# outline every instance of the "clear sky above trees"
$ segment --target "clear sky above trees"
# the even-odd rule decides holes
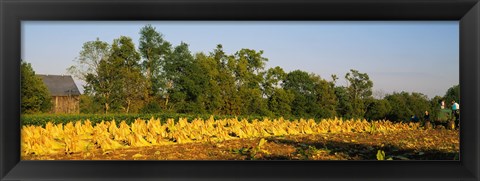
[[[280,66],[287,72],[299,69],[319,75],[323,78],[330,80],[330,75],[335,74],[339,77],[338,84],[347,84],[344,75],[352,68],[368,74],[373,82],[374,95],[379,92],[390,93],[394,91],[423,92],[431,98],[436,95],[443,96],[448,88],[459,83],[459,34],[457,21],[430,22],[30,22],[22,22],[22,59],[30,63],[35,71],[42,74],[66,74],[66,69],[73,64],[73,60],[78,56],[84,43],[98,38],[111,44],[114,39],[123,35],[132,38],[137,50],[139,46],[139,30],[146,24],[151,24],[164,35],[164,39],[176,46],[183,42],[187,43],[192,53],[213,51],[217,44],[222,44],[226,53],[231,54],[243,48],[248,48],[258,50],[265,50],[263,56],[269,59],[265,66],[267,68]]]

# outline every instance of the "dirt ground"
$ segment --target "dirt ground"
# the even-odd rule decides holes
[[[237,139],[218,142],[189,143],[160,146],[129,148],[105,151],[99,150],[94,150],[87,153],[60,154],[54,155],[30,155],[22,157],[22,160],[377,160],[377,154],[380,149],[385,152],[385,159],[400,160],[454,160],[459,158],[459,130],[432,129],[428,130],[404,131],[388,133],[332,133],[308,135],[301,135],[274,137],[267,137],[265,144],[258,146],[261,138],[249,139]]]

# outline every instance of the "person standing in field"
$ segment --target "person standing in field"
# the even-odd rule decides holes
[[[456,102],[454,101],[456,100],[452,100],[452,114],[454,115],[455,119],[455,125],[459,126],[459,113],[460,109],[459,111],[460,108],[458,103]]]
[[[425,111],[424,117],[424,121],[426,122],[430,122],[430,116],[428,111]]]
[[[424,127],[428,129],[430,129],[432,126],[431,125],[429,112],[427,111],[426,110],[423,119],[424,117]]]
[[[445,103],[443,99],[441,102],[441,109],[445,109]]]
[[[413,122],[418,122],[419,120],[419,119],[416,115],[412,115],[410,121]]]

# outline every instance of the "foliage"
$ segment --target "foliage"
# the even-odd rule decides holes
[[[118,88],[112,96],[116,97],[114,104],[120,105],[122,112],[129,113],[132,106],[137,106],[136,108],[140,107],[143,101],[138,101],[145,97],[144,91],[146,90],[144,81],[145,81],[141,71],[140,59],[140,55],[136,50],[134,45],[132,39],[128,37],[121,36],[119,39],[115,39],[112,45],[111,55],[108,59],[111,67],[107,67],[113,72],[112,78],[115,78],[115,80],[111,79],[106,81],[114,82],[114,87]],[[116,111],[121,111],[117,109]]]
[[[157,31],[154,27],[150,25],[145,25],[140,31],[139,48],[139,52],[144,60],[142,63],[142,67],[145,74],[147,94],[147,99],[154,97],[159,97],[163,96],[164,92],[162,91],[165,87],[165,76],[162,71],[162,66],[165,62],[166,57],[168,57],[171,52],[171,44],[167,41],[163,39],[163,35]]]
[[[108,101],[110,94],[108,91],[111,90],[111,86],[106,85],[108,81],[101,78],[106,77],[105,62],[110,55],[110,47],[108,43],[101,41],[98,38],[94,41],[84,42],[82,49],[78,58],[74,60],[76,64],[68,68],[68,72],[72,74],[77,78],[86,82],[84,93],[87,95],[95,96],[96,101],[100,102],[100,103],[105,105],[104,109],[105,113],[108,109]],[[94,99],[90,97],[89,99]]]
[[[390,157],[387,158],[384,151],[382,150],[378,150],[376,156],[377,160],[394,160],[392,159],[394,158]]]
[[[276,87],[273,91],[272,95],[269,96],[268,101],[269,110],[276,116],[287,116],[291,115],[292,109],[291,105],[294,99],[294,95],[291,91],[277,88]]]
[[[315,97],[314,98],[315,102],[318,107],[315,113],[314,117],[317,118],[332,118],[336,116],[336,109],[338,102],[338,101],[335,94],[335,90],[332,88],[330,83],[316,75],[312,74],[311,73],[310,78],[314,81],[314,85],[313,89]]]
[[[80,113],[84,113],[97,114],[104,112],[103,111],[102,105],[95,99],[95,97],[87,95],[88,94],[84,94],[79,96],[80,100],[79,105]]]
[[[370,99],[368,104],[367,111],[365,115],[365,118],[371,120],[380,120],[385,119],[389,112],[390,113],[392,108],[388,100],[382,99]]]
[[[418,93],[412,93],[403,92],[399,93],[395,93],[391,95],[387,95],[385,99],[388,101],[391,106],[391,111],[387,115],[387,119],[391,120],[408,121],[410,120],[412,116],[422,117],[425,111],[431,112],[431,106],[430,102],[424,94]]]
[[[100,41],[98,37],[95,41],[89,41],[84,43],[78,57],[74,61],[77,65],[73,65],[66,70],[77,78],[81,80],[86,81],[88,76],[98,76],[99,72],[100,61],[108,58],[110,54],[109,50],[110,51],[108,43]],[[89,84],[84,87],[89,94],[91,89]]]
[[[252,147],[243,147],[239,149],[234,149],[230,150],[234,153],[239,154],[246,156],[247,156],[247,160],[255,160],[257,156],[258,158],[258,153],[266,153],[266,151],[262,149],[262,146],[267,142],[263,137],[256,146]]]
[[[334,88],[335,90],[335,94],[338,100],[337,109],[336,107],[337,114],[342,115],[342,117],[349,119],[355,117],[351,114],[353,113],[352,109],[353,111],[352,103],[347,91],[347,88],[342,86],[338,86]]]
[[[445,106],[449,106],[453,100],[460,104],[460,87],[459,85],[455,85],[451,87],[450,87],[445,94],[443,98],[445,101]]]
[[[162,108],[160,104],[159,103],[155,101],[152,101],[148,103],[144,105],[145,106],[141,108],[140,112],[143,114],[153,114],[157,113],[162,112]]]
[[[299,70],[295,70],[287,74],[283,84],[284,89],[293,93],[294,99],[291,106],[292,114],[304,117],[326,118],[330,118],[336,116],[336,109],[337,101],[334,89],[332,88],[330,83],[316,75],[312,74]]]
[[[347,87],[347,92],[349,96],[352,105],[351,114],[354,118],[363,118],[366,112],[366,107],[368,107],[366,100],[372,97],[372,92],[373,82],[369,78],[368,74],[364,73],[361,73],[357,70],[352,69],[345,75],[345,79],[350,83]]]
[[[385,151],[381,150],[378,150],[376,156],[377,160],[395,160],[393,159],[398,160],[410,160],[410,159],[404,156],[400,155],[386,156]],[[423,152],[421,152],[419,153],[421,156]]]
[[[309,160],[313,159],[313,157],[317,154],[319,150],[314,146],[310,145],[301,144],[300,147],[296,147],[296,151],[295,153],[299,154],[301,158],[299,159],[304,160]],[[330,151],[326,151],[329,153],[330,153]]]
[[[250,49],[241,49],[235,53],[234,57],[236,65],[233,72],[236,78],[237,93],[239,94],[240,102],[240,109],[241,113],[246,114],[250,114],[263,115],[268,114],[267,110],[268,110],[265,99],[263,99],[262,95],[261,84],[263,80],[263,70],[266,63],[269,60],[263,56],[263,50],[257,51]]]
[[[34,71],[31,66],[32,65],[21,60],[21,86],[20,90],[21,102],[21,113],[23,114],[27,113],[32,113],[49,112],[53,106],[51,97],[49,91],[46,86],[43,82],[41,78],[36,76]]]

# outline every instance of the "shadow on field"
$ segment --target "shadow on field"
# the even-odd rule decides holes
[[[370,145],[357,143],[333,141],[329,140],[315,141],[297,141],[288,139],[268,138],[267,141],[279,144],[285,144],[290,145],[298,149],[303,149],[305,150],[315,148],[313,149],[327,151],[329,155],[340,155],[347,160],[377,160],[377,151],[382,149],[385,153],[385,158],[391,158],[394,160],[454,160],[457,156],[458,152],[447,152],[436,149],[430,149],[418,150],[401,148],[385,142],[383,147],[380,142]],[[265,159],[270,159],[287,160],[292,158],[281,156],[274,156]]]

